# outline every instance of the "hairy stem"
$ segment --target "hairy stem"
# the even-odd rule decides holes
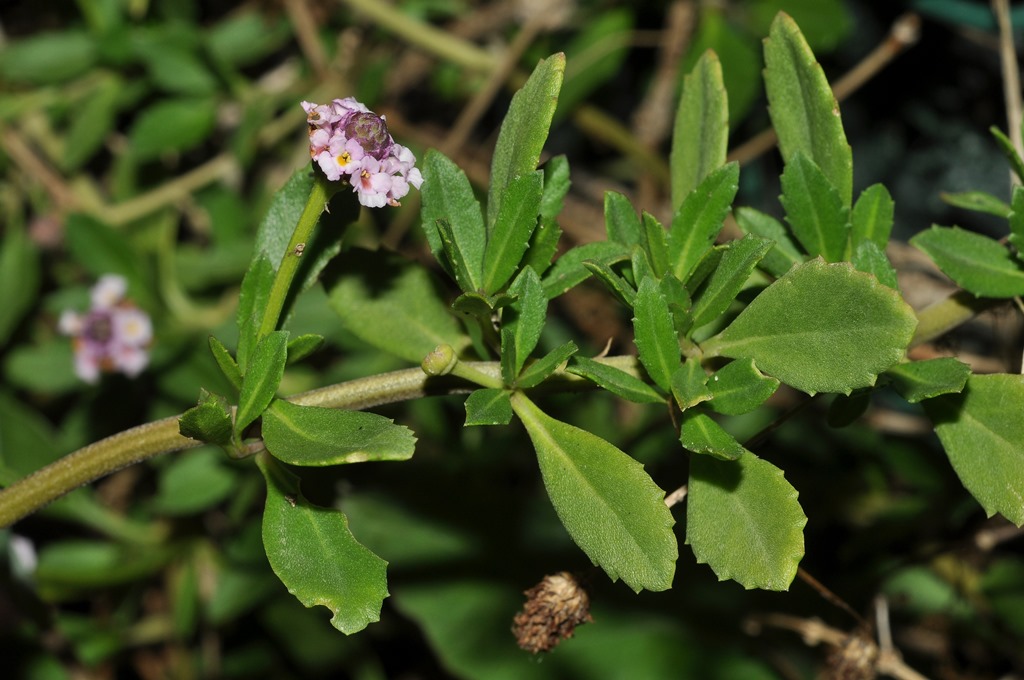
[[[201,442],[182,436],[178,430],[178,415],[127,430],[79,449],[0,491],[0,528],[7,527],[74,489],[128,466],[162,454],[201,446]],[[429,396],[466,393],[479,386],[454,376],[427,377],[420,368],[411,368],[341,383],[292,396],[288,400],[296,404],[357,410]],[[540,392],[562,392],[594,388],[593,383],[563,371],[556,373],[534,390]],[[635,357],[619,356],[599,360],[637,376],[641,375]],[[498,362],[462,362],[476,372],[500,382],[500,366]]]

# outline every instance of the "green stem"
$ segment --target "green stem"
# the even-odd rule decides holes
[[[124,431],[78,450],[0,491],[0,528],[7,527],[74,489],[128,466],[162,454],[200,446],[201,442],[184,437],[178,431],[178,415]],[[296,404],[357,410],[429,396],[466,393],[478,388],[477,384],[454,376],[428,377],[418,367],[368,377],[334,385],[293,396],[288,399]],[[570,373],[558,372],[536,389],[540,391],[573,391],[593,388],[594,384]],[[478,373],[500,383],[500,365],[496,362],[461,362]],[[600,361],[642,377],[635,356],[608,357]]]
[[[263,315],[261,325],[255,340],[258,341],[276,329],[304,249],[311,239],[314,230],[330,198],[342,185],[338,182],[331,182],[317,172],[309,197],[282,258],[275,277]]]

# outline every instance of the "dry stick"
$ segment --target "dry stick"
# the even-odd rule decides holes
[[[284,0],[285,9],[292,24],[301,50],[313,68],[318,80],[322,80],[325,76],[329,61],[327,55],[319,38],[316,22],[310,11],[306,0]]]
[[[833,92],[838,101],[843,101],[879,72],[898,55],[919,39],[920,18],[915,14],[909,13],[901,16],[894,22],[887,38],[850,71],[835,82]],[[727,160],[735,160],[742,164],[749,162],[775,146],[777,139],[774,129],[767,129],[731,151]]]
[[[36,154],[14,129],[4,126],[0,126],[0,142],[4,150],[27,175],[36,179],[44,188],[56,205],[59,211],[67,211],[75,207],[78,201],[59,174],[55,172],[40,158]]]
[[[867,627],[867,622],[847,603],[841,598],[825,586],[802,567],[798,567],[797,575],[818,593],[825,600],[852,616],[860,625]]]

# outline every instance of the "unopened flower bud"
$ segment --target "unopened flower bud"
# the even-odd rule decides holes
[[[429,376],[439,376],[448,374],[454,368],[458,361],[455,351],[450,344],[441,344],[425,356],[421,364],[422,370]]]
[[[384,118],[370,112],[357,112],[350,115],[345,124],[344,131],[347,139],[356,139],[366,154],[380,160],[386,158],[391,152],[393,141],[390,135]]]

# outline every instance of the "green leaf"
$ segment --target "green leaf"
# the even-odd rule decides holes
[[[477,290],[482,279],[483,255],[487,237],[480,205],[464,172],[438,150],[430,149],[424,158],[423,171],[421,222],[429,245],[435,257],[454,277],[460,265],[468,279],[466,291]],[[458,259],[454,261],[436,228],[437,220],[447,220],[451,233],[452,243],[450,247],[455,249]]]
[[[971,374],[970,366],[950,357],[896,364],[885,373],[891,378],[895,390],[910,403],[915,403],[941,395],[961,392]]]
[[[698,328],[716,319],[725,312],[742,289],[761,260],[773,245],[772,241],[748,234],[743,239],[731,242],[723,248],[723,254],[717,267],[698,292],[693,302],[692,308],[693,326]]]
[[[581,245],[571,249],[558,258],[542,279],[545,293],[548,299],[552,299],[564,293],[588,278],[590,274],[583,263],[588,260],[602,261],[606,264],[629,259],[629,255],[622,245],[606,241],[598,241]]]
[[[781,178],[783,193],[780,200],[786,211],[786,218],[795,236],[812,257],[820,255],[828,262],[838,262],[844,260],[849,239],[849,211],[843,204],[835,189],[821,170],[803,152],[796,152],[787,162]]]
[[[862,191],[851,211],[851,244],[854,250],[863,242],[869,241],[875,244],[879,250],[884,252],[891,234],[894,218],[894,203],[887,189],[881,184],[875,184]]]
[[[583,266],[589,271],[607,287],[623,304],[632,309],[634,305],[636,292],[630,284],[623,277],[618,274],[608,265],[598,261],[586,261]]]
[[[797,500],[798,492],[785,480],[782,470],[744,450],[737,461],[721,461],[709,456],[691,457],[687,504],[686,543],[691,546],[698,562],[708,564],[720,580],[733,579],[745,587],[781,591],[788,590],[804,552],[803,529],[807,520]]]
[[[750,39],[750,35],[763,35],[767,33],[768,24],[758,33],[749,32],[746,28],[734,25],[730,8],[709,5],[700,7],[698,23],[686,55],[681,64],[680,72],[688,72],[694,67],[699,57],[710,49],[720,58],[725,90],[728,94],[729,121],[742,121],[762,92],[762,56],[758,45]]]
[[[1024,259],[1024,219],[1024,187],[1018,185],[1014,187],[1011,200],[1012,211],[1009,217],[1009,224],[1011,233],[1008,240],[1016,248],[1018,259]]]
[[[0,290],[4,291],[4,301],[0,308],[0,347],[4,346],[20,320],[33,304],[39,291],[40,277],[40,269],[39,254],[28,237],[24,228],[11,224],[9,219],[0,246]]]
[[[214,93],[219,86],[218,81],[190,46],[181,44],[174,39],[178,36],[165,34],[154,36],[152,31],[135,42],[135,49],[145,65],[149,75],[155,85],[162,90],[175,94],[200,96]]]
[[[806,393],[833,392],[848,393],[855,388],[873,385],[878,374],[892,366],[903,357],[917,323],[913,310],[892,290],[880,284],[874,277],[858,272],[847,263],[827,264],[817,259],[795,267],[759,294],[722,333],[702,344],[706,357],[723,356],[752,359],[762,371]]]
[[[687,195],[673,216],[668,238],[668,255],[670,269],[679,280],[685,282],[693,270],[709,250],[722,227],[738,188],[739,166],[735,161],[713,170],[696,188]]]
[[[331,306],[340,317],[349,331],[371,345],[416,364],[439,344],[449,344],[459,353],[468,346],[469,340],[461,331],[458,320],[451,314],[435,281],[427,270],[405,259],[382,251],[372,252],[353,248],[335,260],[325,272],[323,279]]]
[[[537,344],[546,318],[547,302],[538,275],[530,268],[525,268],[509,288],[508,292],[517,299],[503,311],[501,330],[501,361],[503,378],[506,384],[512,384]]]
[[[540,208],[540,217],[544,220],[554,220],[562,212],[565,197],[571,185],[569,164],[566,155],[562,154],[549,159],[543,166],[543,193]]]
[[[543,173],[539,170],[512,178],[502,196],[502,207],[496,215],[484,252],[482,290],[490,295],[496,292],[512,277],[522,260],[537,222],[542,194]]]
[[[351,533],[346,516],[338,511],[313,505],[300,492],[297,478],[278,464],[269,456],[261,454],[256,458],[267,483],[267,498],[263,518],[263,542],[271,567],[291,593],[306,607],[321,605],[328,607],[334,613],[330,623],[343,633],[352,634],[379,620],[383,599],[387,597],[386,562],[361,545]]]
[[[225,398],[201,388],[197,406],[188,409],[179,419],[179,432],[183,436],[210,444],[226,447],[232,443],[232,434],[233,430],[231,410],[228,402]]]
[[[275,21],[271,24],[270,16],[253,8],[239,8],[238,12],[233,12],[226,18],[210,28],[205,37],[206,48],[216,61],[224,64],[239,67],[251,64],[270,54],[293,37],[292,28],[285,16],[277,16]]]
[[[81,388],[81,381],[73,372],[74,358],[70,341],[64,339],[32,345],[19,345],[10,350],[3,362],[5,379],[8,384],[41,393],[61,393]]]
[[[237,363],[241,370],[245,370],[255,345],[257,336],[269,298],[276,272],[268,257],[261,253],[250,265],[244,277],[241,285],[237,315],[237,324],[239,331],[239,337],[237,353]]]
[[[680,424],[680,442],[684,448],[694,453],[709,455],[721,460],[737,460],[746,450],[715,421],[705,413],[696,409],[689,409],[682,414]]]
[[[680,410],[684,411],[700,403],[711,399],[712,395],[707,386],[708,377],[699,361],[692,359],[686,359],[671,376],[671,392]]]
[[[67,220],[65,230],[65,244],[73,256],[83,267],[97,278],[107,274],[119,274],[128,280],[128,296],[145,309],[152,310],[159,309],[156,296],[151,285],[150,270],[147,265],[147,260],[134,248],[129,240],[106,224],[84,214],[71,214]]]
[[[954,193],[940,192],[940,198],[947,204],[964,209],[993,215],[1002,218],[1008,217],[1012,208],[1004,201],[989,193],[980,191],[970,191]]]
[[[1001,150],[1002,150],[1014,173],[1021,182],[1024,182],[1024,162],[1017,151],[1013,143],[998,127],[993,126],[989,128],[990,133],[994,136]]]
[[[60,167],[69,174],[80,169],[100,149],[107,138],[114,131],[119,106],[123,104],[124,89],[126,85],[122,79],[113,75],[100,80],[95,88],[77,109],[70,123],[65,140],[64,149],[59,159]]]
[[[366,412],[298,405],[278,399],[264,413],[262,433],[266,447],[277,459],[293,465],[318,467],[372,461],[407,460],[413,455],[416,440],[411,430],[377,414]]]
[[[129,132],[128,148],[136,159],[145,161],[157,159],[166,154],[183,152],[194,148],[211,134],[215,129],[217,104],[214,98],[190,98],[163,100],[143,110],[135,120]]]
[[[669,237],[662,224],[652,215],[644,211],[642,215],[641,238],[641,244],[656,277],[662,277],[668,272],[670,264]]]
[[[507,425],[511,420],[513,413],[510,398],[510,394],[507,390],[492,388],[474,390],[467,398],[465,403],[466,417],[465,426],[492,425]]]
[[[460,242],[450,223],[444,219],[438,219],[435,226],[441,240],[443,249],[443,262],[460,289],[468,293],[474,293],[482,288],[479,282],[482,275],[482,260],[472,261],[472,257],[460,248]]]
[[[709,377],[707,384],[713,396],[708,405],[717,412],[726,415],[738,415],[750,412],[759,406],[775,393],[780,384],[779,380],[763,375],[757,368],[751,358],[733,360]]]
[[[572,365],[567,368],[567,372],[582,376],[603,388],[624,399],[638,403],[665,403],[665,398],[649,385],[638,378],[616,367],[586,357],[576,356]]]
[[[67,31],[38,33],[29,37],[7,42],[0,54],[0,79],[10,83],[21,83],[29,85],[44,85],[64,82],[89,71],[97,60],[98,53],[95,39],[85,31]]]
[[[568,341],[527,366],[515,381],[516,387],[526,390],[539,384],[567,362],[571,356],[578,351],[577,345],[572,341]]]
[[[641,465],[611,444],[591,433],[551,418],[519,392],[512,396],[513,409],[526,428],[536,450],[545,486],[556,512],[577,545],[614,580],[621,578],[634,590],[666,590],[671,586],[678,550],[672,528],[674,520],[664,501],[664,492],[654,484]]]
[[[323,346],[325,342],[324,336],[316,333],[310,333],[297,336],[289,340],[287,348],[287,361],[289,365],[296,363],[309,356]]]
[[[245,428],[261,415],[274,398],[281,381],[286,363],[288,335],[288,331],[273,331],[259,341],[243,376],[235,425],[235,432],[240,434]]]
[[[536,170],[542,149],[547,138],[562,82],[566,63],[564,54],[558,53],[545,60],[541,60],[523,87],[514,95],[507,114],[500,129],[493,156],[491,168],[491,183],[488,195],[487,217],[488,233],[492,231],[512,183],[517,177],[531,174]]]
[[[923,402],[926,413],[935,425],[935,430],[959,478],[970,493],[979,501],[989,517],[998,512],[1019,527],[1024,525],[1024,504],[1021,497],[1024,483],[1024,418],[1020,417],[1020,405],[1024,403],[1024,375],[995,375],[974,375],[969,378],[962,393],[937,397]]]
[[[678,339],[674,328],[672,316],[665,298],[655,280],[648,277],[641,282],[635,299],[633,320],[636,344],[639,352],[639,358],[647,372],[657,385],[667,392],[671,387],[671,378],[680,364],[680,351]]]
[[[779,13],[773,22],[764,44],[765,64],[764,77],[772,122],[779,139],[779,147],[787,166],[798,152],[814,162],[838,193],[841,206],[849,207],[852,199],[852,153],[843,129],[838,105],[823,71],[795,22],[787,14]]]
[[[551,266],[552,260],[558,249],[558,243],[563,232],[555,219],[542,216],[540,221],[533,233],[526,253],[522,260],[522,268],[529,267],[533,268],[539,275],[543,275]]]
[[[910,243],[930,256],[942,271],[961,287],[978,297],[1006,298],[1024,295],[1024,264],[1013,258],[1005,247],[989,237],[955,227],[950,228],[933,225],[928,231],[920,232],[910,239]]]
[[[587,96],[621,72],[621,66],[628,54],[632,45],[633,13],[629,8],[623,7],[616,8],[610,7],[590,17],[580,25],[580,30],[565,48],[566,62],[565,82],[561,89],[555,116],[560,119],[572,112]]]
[[[604,197],[604,211],[605,227],[608,241],[618,243],[628,248],[641,243],[641,225],[640,220],[635,209],[627,197],[622,194],[611,191],[606,191]]]
[[[785,227],[780,221],[769,215],[748,207],[739,207],[733,212],[737,223],[743,233],[756,235],[774,241],[774,246],[761,261],[762,268],[773,276],[778,277],[783,275],[796,264],[806,261],[804,255],[790,237],[789,233]]]
[[[671,198],[673,207],[681,206],[685,198],[712,172],[725,164],[728,139],[728,99],[723,80],[721,65],[716,54],[709,50],[703,53],[692,70],[684,77],[682,93],[675,119],[670,159],[671,179]]]
[[[211,335],[208,339],[208,343],[215,360],[222,372],[236,390],[240,390],[242,383],[242,375],[239,367],[234,358],[224,344],[219,341],[216,337]]]
[[[873,275],[883,284],[895,290],[899,290],[897,272],[884,252],[872,241],[864,241],[857,246],[852,255],[851,262],[857,270]]]
[[[181,516],[200,513],[227,499],[237,489],[238,473],[221,462],[225,457],[215,449],[205,448],[195,451],[191,451],[175,457],[166,467],[161,469],[158,481],[158,488],[152,502],[154,511],[173,516]],[[230,423],[227,430],[230,434]]]

